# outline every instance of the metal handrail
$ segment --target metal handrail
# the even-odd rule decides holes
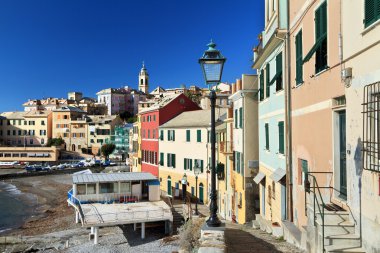
[[[84,220],[84,214],[81,206],[81,202],[80,199],[79,199],[73,195],[73,189],[70,189],[68,192],[68,200],[74,205],[78,208],[79,212],[79,213],[81,217],[82,225],[85,221]]]
[[[322,224],[322,243],[323,247],[322,248],[322,252],[325,252],[325,211],[324,213],[325,209],[326,206],[323,200],[317,180],[315,176],[307,172],[306,175],[311,177],[313,181],[313,184],[312,191],[310,186],[309,185],[308,191],[313,193],[313,201],[314,209],[313,207],[314,221],[314,226],[316,226],[316,203],[321,216]],[[306,192],[305,194],[305,209],[307,215],[307,211]],[[318,193],[321,203],[319,201],[315,189],[317,189]],[[322,211],[321,209],[322,206]]]

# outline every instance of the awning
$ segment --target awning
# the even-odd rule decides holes
[[[276,182],[280,181],[286,174],[286,171],[280,168],[277,169],[271,174],[270,179],[271,179]]]
[[[261,172],[259,172],[254,179],[253,179],[256,184],[258,184],[265,178],[265,174]]]
[[[325,34],[321,36],[322,37],[318,39],[314,45],[306,55],[303,60],[303,64],[304,63],[308,62],[319,47],[322,43],[327,37],[327,33],[325,33]]]

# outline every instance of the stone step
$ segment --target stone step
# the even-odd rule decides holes
[[[343,247],[356,247],[360,246],[360,236],[355,234],[342,234],[338,235],[333,235],[325,236],[325,245],[331,245]]]
[[[325,236],[333,235],[354,234],[355,232],[355,225],[353,222],[349,221],[343,221],[339,223],[333,223],[329,222],[324,226],[325,230]],[[321,236],[322,234],[322,223],[318,221],[317,220],[318,231]]]
[[[366,253],[366,252],[363,248],[359,247],[354,247],[340,246],[333,245],[329,246],[325,246],[326,252],[329,253]]]

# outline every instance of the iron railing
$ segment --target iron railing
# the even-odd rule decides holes
[[[321,217],[322,227],[322,252],[325,252],[325,211],[326,205],[323,200],[322,194],[321,194],[319,185],[315,176],[309,173],[306,173],[305,186],[305,213],[307,216],[307,205],[306,192],[311,193],[313,193],[313,212],[314,226],[316,226],[317,215],[316,210],[316,205],[318,208],[318,210]],[[309,176],[312,180],[312,188],[310,185]]]

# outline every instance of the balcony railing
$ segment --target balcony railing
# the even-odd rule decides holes
[[[233,146],[231,141],[223,141],[225,142],[220,142],[219,145],[220,152],[224,153],[225,154],[229,154],[233,153]]]

